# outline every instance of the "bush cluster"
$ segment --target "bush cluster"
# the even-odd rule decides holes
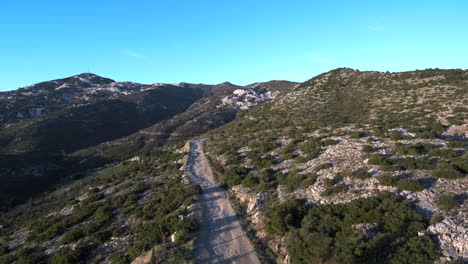
[[[368,179],[372,176],[365,170],[360,170],[355,172],[351,175],[355,178],[362,180]]]
[[[362,147],[362,151],[366,153],[370,153],[374,151],[374,148],[371,146],[369,145],[365,145]]]
[[[334,184],[336,185],[326,188],[322,193],[322,195],[326,196],[330,196],[345,192],[349,189],[347,185],[343,183],[338,183],[340,184]]]
[[[394,171],[417,170],[432,170],[436,167],[432,161],[424,157],[420,157],[416,158],[412,157],[408,157],[403,159],[391,159],[379,154],[374,154],[368,159],[368,164],[373,165],[378,165],[383,166],[382,170],[389,171]]]
[[[313,174],[300,174],[297,170],[293,170],[287,174],[281,173],[279,172],[275,174],[275,179],[278,184],[286,186],[286,187],[288,191],[292,191],[300,187],[307,187],[314,184],[317,180],[317,175]]]
[[[402,190],[405,190],[414,192],[418,192],[424,190],[424,186],[417,180],[411,179],[399,179],[395,184],[396,187]]]
[[[322,140],[319,138],[313,138],[307,140],[303,143],[300,146],[300,150],[306,154],[308,159],[312,159],[316,157],[322,152],[324,147],[337,144],[339,142],[337,141],[332,139],[328,139]]]
[[[308,209],[304,205],[305,201],[301,200],[290,200],[278,205],[268,208],[265,214],[265,228],[270,234],[283,235],[294,228],[298,228],[302,219],[305,215]]]
[[[431,263],[440,256],[435,242],[428,236],[418,236],[418,232],[424,231],[428,225],[427,220],[420,214],[406,201],[395,195],[385,193],[373,198],[360,198],[346,204],[332,205],[319,205],[308,208],[302,203],[296,201],[270,208],[266,218],[268,225],[267,232],[277,235],[287,235],[287,249],[293,263],[382,263],[416,263],[420,264]],[[358,232],[353,226],[361,223],[370,223],[377,224],[379,232],[375,235],[370,237]]]
[[[446,195],[441,197],[440,197],[437,202],[440,208],[447,210],[450,210],[457,207],[461,204],[460,201],[457,200],[454,195]]]
[[[357,131],[353,132],[352,131],[349,135],[349,137],[354,139],[359,138],[365,137],[365,133]]]
[[[82,253],[80,249],[73,250],[70,248],[59,248],[54,254],[51,260],[51,264],[78,264],[85,263],[83,254]]]
[[[323,163],[318,165],[314,168],[315,173],[316,172],[323,170],[328,169],[334,166],[330,163]]]
[[[395,186],[397,181],[396,177],[393,176],[388,174],[384,174],[386,175],[382,175],[379,179],[379,183],[382,185],[387,186]]]
[[[399,143],[396,143],[394,148],[393,151],[398,154],[403,155],[420,155],[425,154],[433,150],[437,147],[431,144],[419,143],[412,145],[406,145],[402,143],[398,142]]]
[[[379,183],[382,185],[387,186],[393,186],[398,188],[402,190],[405,190],[414,192],[418,192],[424,190],[425,188],[423,184],[420,181],[412,179],[398,179],[392,175],[386,174],[382,175],[379,179]]]
[[[461,178],[462,176],[460,172],[452,168],[438,168],[432,172],[432,176],[435,178],[456,179]]]
[[[274,157],[269,154],[263,155],[259,153],[252,151],[247,154],[247,156],[250,160],[251,161],[253,166],[256,168],[262,169],[263,168],[268,168],[275,164],[275,160]]]
[[[36,248],[24,247],[16,251],[9,254],[1,255],[0,253],[0,264],[7,264],[14,263],[23,264],[27,264],[46,263],[46,259],[47,259],[45,254],[41,248]]]

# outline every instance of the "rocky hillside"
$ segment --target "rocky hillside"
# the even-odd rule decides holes
[[[270,102],[255,107],[239,116],[234,121],[211,132],[205,146],[218,178],[241,205],[240,210],[253,233],[252,238],[271,254],[273,263],[443,263],[468,260],[467,227],[468,204],[466,191],[468,187],[466,176],[468,172],[467,133],[468,71],[454,70],[429,70],[399,73],[361,72],[350,69],[338,69],[318,76],[278,96]]]
[[[157,263],[182,263],[190,260],[192,233],[197,227],[197,220],[191,216],[190,207],[194,198],[199,192],[198,188],[183,181],[182,173],[186,152],[180,146],[173,145],[158,149],[151,154],[138,157],[94,171],[85,178],[63,186],[55,191],[31,200],[27,203],[0,215],[0,263],[29,263],[33,264],[46,263],[129,263],[133,261],[157,259]]]
[[[0,131],[2,141],[1,178],[2,186],[0,197],[6,206],[0,216],[0,263],[131,263],[146,263],[150,261],[157,263],[183,263],[191,259],[192,232],[197,225],[190,212],[190,206],[198,188],[188,185],[182,174],[187,149],[180,143],[234,119],[240,109],[229,104],[221,106],[223,98],[232,95],[234,91],[252,90],[255,94],[268,93],[268,83],[258,83],[259,88],[238,86],[228,83],[212,85],[180,83],[143,85],[132,83],[119,83],[87,73],[64,79],[47,82],[25,88],[35,92],[24,94],[23,89],[2,94],[7,95],[3,102],[12,113],[20,111],[18,101],[24,100],[29,102],[31,106],[44,105],[41,111],[33,115],[10,115]],[[29,197],[28,202],[14,208],[10,208],[16,201]],[[283,82],[285,91],[297,84]],[[272,93],[279,90],[278,82],[273,84]],[[45,99],[53,97],[57,99],[47,103]],[[52,190],[56,190],[40,194],[44,190]]]
[[[228,105],[219,108],[222,99],[236,90],[253,89],[226,83],[213,85],[182,83],[170,84],[143,84],[128,82],[118,82],[92,74],[86,73],[63,79],[44,82],[9,92],[0,92],[0,183],[0,207],[29,198],[33,194],[46,189],[63,179],[80,177],[85,174],[86,170],[131,157],[138,153],[148,151],[169,141],[176,142],[202,133],[219,126],[233,119],[239,110]],[[264,83],[261,89],[267,93],[269,84]],[[283,83],[285,88],[292,87],[293,83]],[[278,90],[276,83],[274,90]]]
[[[200,189],[188,184],[182,173],[187,149],[185,142],[194,137],[207,137],[204,148],[218,180],[229,192],[231,200],[249,237],[265,263],[463,263],[468,261],[468,180],[468,115],[468,71],[432,69],[400,73],[366,72],[342,68],[319,75],[301,84],[284,81],[275,81],[239,86],[227,82],[215,85],[182,83],[146,85],[126,82],[119,83],[89,73],[42,83],[10,92],[0,93],[2,124],[0,131],[0,198],[4,205],[0,217],[0,263],[184,263],[191,261],[196,222],[191,216],[191,205]],[[29,202],[12,208],[21,200]]]

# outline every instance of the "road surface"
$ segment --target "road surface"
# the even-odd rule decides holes
[[[261,264],[250,241],[243,231],[234,211],[227,199],[226,193],[215,180],[207,159],[203,152],[202,145],[203,139],[198,139],[190,142],[190,150],[186,170],[190,181],[194,184],[199,184],[202,189],[202,193],[194,205],[194,210],[200,222],[199,228],[195,242],[195,251],[194,262],[202,264],[206,263],[229,264]]]

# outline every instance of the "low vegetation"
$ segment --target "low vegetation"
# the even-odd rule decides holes
[[[26,233],[26,242],[19,244],[15,250],[10,250],[5,247],[0,247],[0,263],[41,263],[48,258],[51,263],[87,263],[107,260],[113,263],[127,263],[159,244],[157,254],[172,259],[190,259],[191,255],[187,253],[186,246],[197,227],[197,221],[188,215],[187,208],[200,191],[199,187],[183,183],[177,161],[182,157],[173,146],[169,149],[157,151],[145,157],[141,157],[139,161],[125,162],[100,170],[96,173],[70,186],[66,186],[48,195],[41,197],[40,206],[36,206],[34,201],[17,209],[9,214],[2,215],[1,222],[7,224],[7,232],[1,232],[2,241],[9,241],[14,233]],[[53,245],[61,247],[50,255],[41,254],[43,245]],[[120,247],[106,248],[106,242],[112,239],[120,241]],[[176,234],[175,245],[168,239],[172,234]],[[29,258],[34,257],[34,261],[24,262],[25,256]],[[95,254],[104,250],[110,250],[109,254]],[[24,253],[26,249],[29,253]]]
[[[453,209],[457,207],[461,204],[459,200],[457,200],[455,196],[453,194],[451,195],[445,195],[439,198],[438,203],[438,205],[442,208],[446,210],[450,210]]]
[[[332,262],[341,263],[432,263],[439,255],[436,244],[429,235],[418,236],[418,232],[424,231],[428,224],[427,220],[421,215],[407,202],[391,194],[382,194],[375,198],[357,199],[347,204],[335,205],[321,205],[309,207],[305,206],[303,202],[295,200],[271,207],[266,215],[267,231],[275,235],[287,235],[288,252],[291,257],[292,263],[328,263]],[[369,224],[375,226],[373,231],[364,232],[357,229],[358,224]]]

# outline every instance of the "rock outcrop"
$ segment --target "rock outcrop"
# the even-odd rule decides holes
[[[234,90],[232,94],[222,98],[221,103],[217,108],[223,107],[227,107],[239,109],[244,110],[248,109],[260,103],[274,99],[279,93],[278,91],[273,92],[266,89],[256,88],[248,88],[246,89],[240,89]]]

